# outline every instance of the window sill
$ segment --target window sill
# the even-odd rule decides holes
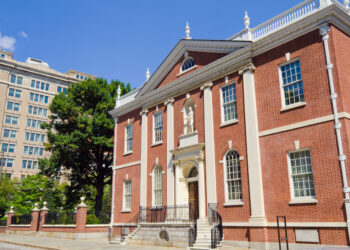
[[[305,106],[306,104],[306,102],[301,102],[299,103],[293,104],[286,106],[285,107],[281,108],[280,112],[282,112],[293,109]]]
[[[131,209],[124,209],[120,211],[122,212],[120,213],[131,213]]]
[[[133,151],[128,151],[130,152],[126,152],[122,155],[124,156],[129,155],[133,153]]]
[[[224,207],[237,206],[242,206],[244,205],[243,201],[239,200],[235,201],[228,201],[224,203]]]
[[[290,205],[305,204],[316,204],[319,202],[316,199],[312,198],[303,198],[299,199],[295,199],[290,201],[289,203]]]
[[[177,77],[181,76],[181,75],[186,73],[196,68],[198,66],[196,65],[186,70],[181,72],[182,73],[177,74]]]
[[[236,119],[226,122],[220,124],[222,125],[219,126],[220,128],[230,125],[238,123],[238,120]]]
[[[151,145],[151,147],[153,147],[163,144],[163,141],[159,141],[161,142],[156,142]]]

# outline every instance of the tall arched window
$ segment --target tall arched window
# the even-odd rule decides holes
[[[153,206],[162,206],[162,170],[161,166],[158,165],[154,167],[152,177],[153,175]]]
[[[225,174],[226,196],[226,201],[242,200],[241,176],[239,155],[237,151],[233,150],[230,151],[225,154]]]
[[[181,70],[181,72],[186,71],[188,69],[192,68],[194,66],[194,62],[193,58],[190,57],[186,59],[185,60],[182,65]]]

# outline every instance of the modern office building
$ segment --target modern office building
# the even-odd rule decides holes
[[[27,175],[38,173],[38,159],[42,157],[48,157],[49,153],[45,151],[43,143],[46,141],[46,132],[40,128],[40,124],[47,121],[50,114],[48,107],[54,96],[58,93],[65,93],[68,86],[82,80],[96,77],[85,73],[70,70],[66,73],[61,73],[49,67],[48,63],[32,58],[28,58],[25,63],[14,60],[12,53],[6,51],[0,50],[0,154],[2,173],[12,178],[23,178]]]
[[[211,40],[191,39],[188,25],[185,39],[180,40],[152,75],[141,87],[118,99],[115,109],[110,112],[116,120],[112,215],[115,235],[131,233],[127,241],[164,245],[193,246],[199,249],[215,247],[220,244],[244,246],[261,249],[278,248],[279,239],[285,238],[284,223],[277,224],[277,216],[285,216],[287,223],[286,229],[290,247],[310,248],[331,245],[349,245],[350,225],[350,189],[348,185],[350,174],[350,18],[349,1],[327,0],[308,0],[254,28],[250,28],[250,19],[246,13],[244,19],[244,30],[225,40]],[[265,9],[262,2],[256,8]]]

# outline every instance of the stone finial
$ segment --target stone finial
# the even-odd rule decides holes
[[[13,207],[14,208],[12,205],[10,208],[10,211],[7,213],[14,213]]]
[[[192,39],[190,35],[190,28],[188,22],[186,22],[185,33],[186,34],[185,39]]]
[[[120,85],[118,85],[117,93],[116,106],[117,107],[119,107],[120,103],[120,99],[121,93]]]
[[[343,3],[346,9],[349,9],[349,5],[350,1],[348,0],[343,0]]]
[[[43,203],[43,206],[41,210],[48,210],[47,206],[46,208],[47,202],[45,200]]]
[[[80,200],[81,202],[78,207],[86,207],[86,205],[84,201],[85,201],[85,197],[81,197]]]
[[[150,73],[149,68],[147,68],[146,75],[146,80],[147,82],[150,78]]]
[[[40,211],[38,208],[38,203],[34,203],[34,209],[31,211]]]
[[[250,19],[247,13],[247,11],[245,11],[245,15],[243,19],[244,21],[245,29],[248,29],[250,24]]]

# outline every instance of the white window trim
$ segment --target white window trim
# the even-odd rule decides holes
[[[150,146],[153,146],[158,145],[163,143],[163,135],[164,137],[163,133],[164,129],[163,116],[163,111],[159,111],[154,113],[153,114],[153,124],[152,129],[153,127],[152,135],[153,133],[152,140],[153,144]],[[155,126],[155,116],[161,114],[162,122],[162,140],[158,141],[154,140],[156,139]]]
[[[192,58],[194,57],[188,56],[182,61],[180,68],[180,74],[179,72],[178,76],[187,72],[197,67],[195,63],[195,60]],[[183,65],[188,59],[192,59],[194,63],[195,64],[191,67],[185,70],[182,70]]]
[[[159,207],[163,206],[163,190],[164,192],[163,185],[163,177],[164,171],[163,171],[161,166],[158,164],[156,164],[153,168],[151,176],[152,176],[152,207]],[[154,172],[156,168],[157,168],[160,167],[162,176],[161,179],[162,177],[162,204],[158,205],[155,204],[155,174]]]
[[[224,106],[223,94],[222,89],[227,86],[232,85],[234,84],[236,89],[236,85],[235,81],[231,81],[231,82],[226,83],[220,86],[220,107],[221,119],[221,123],[220,127],[223,127],[228,125],[237,123],[238,121],[238,119],[237,118],[227,121],[225,121],[224,116],[224,111],[223,104]],[[236,102],[235,100],[236,106],[236,110],[237,108],[237,88],[236,91]]]
[[[128,136],[127,133],[127,129],[128,127],[132,127],[132,136],[131,138],[133,144],[133,137],[134,133],[133,128],[133,123],[126,125],[125,128],[125,132],[124,147],[124,154],[122,155],[127,155],[132,153],[134,151],[131,149],[132,150],[128,150],[128,139],[131,139],[127,137]],[[133,148],[134,145],[132,145],[132,148]]]
[[[300,62],[300,69],[301,67],[301,61],[299,57],[298,57],[282,63],[278,65],[278,70],[280,85],[281,104],[281,111],[283,111],[296,108],[301,106],[305,106],[306,105],[305,96],[305,90],[304,93],[304,101],[287,105],[285,105],[285,100],[283,84],[283,80],[281,67],[288,64],[292,63],[299,60]],[[302,73],[303,91],[304,89],[303,72],[300,73]]]
[[[232,151],[236,151],[239,154],[237,150],[233,148],[231,148],[225,152],[222,163],[223,163],[224,171],[224,181],[225,197],[225,201],[224,206],[241,206],[244,204],[242,199],[239,199],[229,200],[227,180],[227,168],[226,157],[228,153]],[[242,187],[242,175],[241,177],[241,189]],[[241,163],[240,165],[240,173],[241,171]],[[241,161],[240,159],[239,157],[239,161]],[[243,196],[243,191],[242,194]]]
[[[310,158],[311,156],[311,152],[310,148],[303,148],[301,149],[288,151],[287,154],[287,159],[288,167],[290,194],[291,199],[289,203],[290,204],[309,204],[316,203],[318,202],[316,198],[316,190],[315,191],[315,197],[295,197],[294,194],[294,184],[292,176],[292,171],[291,167],[290,154],[292,153],[306,151],[310,151]],[[314,169],[312,165],[312,169],[313,177],[314,179]],[[316,189],[315,186],[315,179],[314,182],[314,188]],[[312,164],[312,157],[311,159],[311,166]]]
[[[132,188],[132,181],[129,179],[127,179],[123,181],[123,204],[121,213],[122,212],[131,212],[131,202],[132,200],[131,201],[132,196],[131,198]],[[130,183],[130,208],[126,208],[126,202],[125,198],[126,184],[127,182]]]

